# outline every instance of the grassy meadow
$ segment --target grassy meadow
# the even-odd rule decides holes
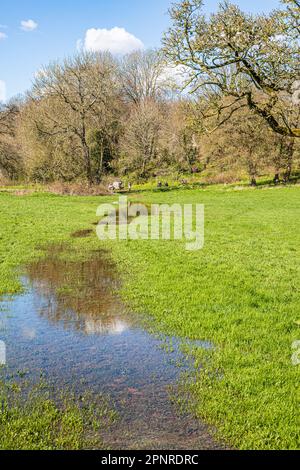
[[[147,203],[205,203],[205,248],[195,252],[186,252],[184,241],[146,241],[100,242],[95,235],[83,240],[70,237],[74,231],[95,228],[96,210],[100,203],[113,201],[113,197],[83,197],[57,196],[41,192],[33,194],[17,196],[8,192],[0,192],[0,295],[16,294],[22,290],[17,269],[28,261],[43,255],[42,247],[52,243],[66,242],[74,248],[72,256],[86,256],[91,251],[100,247],[108,248],[117,264],[123,282],[122,295],[131,308],[152,319],[149,326],[164,333],[197,340],[209,340],[216,346],[213,350],[193,350],[196,362],[203,368],[190,387],[192,407],[197,416],[216,428],[218,436],[225,439],[232,447],[243,449],[297,449],[300,443],[299,394],[300,368],[292,364],[292,343],[300,338],[300,264],[300,187],[288,187],[234,190],[219,186],[202,189],[179,189],[172,191],[145,191],[130,195],[132,199]],[[1,415],[0,424],[1,433],[8,421]],[[53,414],[53,405],[49,404],[45,414]],[[78,419],[72,407],[70,419]],[[18,412],[12,415],[18,421]],[[6,447],[2,439],[0,447]]]

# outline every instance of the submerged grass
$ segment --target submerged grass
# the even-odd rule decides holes
[[[190,253],[185,251],[185,243],[180,241],[149,241],[107,242],[124,281],[123,296],[137,311],[151,315],[154,327],[170,335],[176,335],[196,340],[209,340],[215,344],[215,350],[194,349],[195,360],[204,367],[190,388],[192,393],[194,410],[199,417],[216,426],[220,435],[226,438],[231,445],[244,449],[295,449],[300,447],[299,404],[299,366],[293,366],[291,359],[293,342],[300,339],[300,330],[297,322],[300,318],[299,286],[300,282],[300,203],[300,189],[296,187],[235,191],[217,187],[204,190],[180,190],[165,192],[145,192],[131,197],[147,203],[204,203],[206,210],[204,250]],[[95,236],[88,238],[72,238],[70,234],[93,227],[97,205],[113,199],[93,197],[60,197],[41,193],[20,197],[0,192],[0,294],[17,293],[22,288],[15,268],[45,254],[40,247],[50,243],[68,243],[71,249],[67,256],[84,257],[103,246]]]
[[[0,382],[0,400],[1,404],[0,423],[0,450],[65,450],[98,449],[104,448],[101,438],[101,431],[114,422],[115,415],[104,399],[96,401],[94,397],[87,394],[79,397],[71,392],[63,391],[54,401],[53,396],[55,392],[50,390],[42,381],[28,390],[28,385],[24,382]]]

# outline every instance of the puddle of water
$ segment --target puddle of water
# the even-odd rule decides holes
[[[116,424],[106,432],[103,437],[108,446],[114,449],[205,449],[220,448],[209,435],[205,426],[187,415],[179,414],[170,400],[169,391],[170,385],[175,389],[181,372],[176,363],[181,362],[185,371],[188,365],[178,348],[179,342],[172,340],[173,352],[169,354],[162,346],[161,341],[140,327],[133,315],[128,315],[116,294],[119,286],[115,268],[104,252],[95,252],[92,259],[82,262],[65,260],[60,257],[60,249],[54,249],[47,257],[28,266],[22,279],[26,289],[25,294],[1,302],[2,328],[0,334],[6,344],[8,370],[10,374],[22,370],[28,371],[27,379],[37,380],[42,372],[48,382],[54,384],[57,389],[71,386],[78,394],[87,390],[96,394],[108,394],[120,416]],[[210,347],[209,343],[199,343],[199,347]]]

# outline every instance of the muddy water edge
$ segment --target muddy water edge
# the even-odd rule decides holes
[[[77,395],[88,391],[95,396],[107,396],[112,407],[116,410],[118,417],[115,423],[104,430],[102,438],[106,447],[112,449],[159,449],[164,450],[179,449],[219,449],[225,447],[215,442],[207,427],[187,413],[180,411],[171,397],[176,396],[178,384],[182,376],[193,373],[192,364],[181,351],[182,340],[174,338],[160,338],[149,333],[136,315],[126,309],[117,293],[120,286],[116,268],[106,251],[92,251],[90,258],[80,261],[68,257],[68,248],[64,246],[54,246],[45,250],[45,257],[28,265],[22,272],[22,281],[26,292],[11,299],[3,299],[1,305],[3,324],[3,335],[7,350],[7,370],[12,376],[22,370],[29,381],[36,382],[41,375],[56,391],[71,387]],[[209,343],[202,343],[197,347],[210,347]],[[171,342],[172,348],[162,347]]]

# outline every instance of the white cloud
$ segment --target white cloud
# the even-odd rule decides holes
[[[6,100],[6,83],[2,80],[0,80],[0,102]]]
[[[30,32],[35,30],[36,28],[37,30],[38,25],[34,20],[30,19],[29,20],[25,20],[21,21],[21,28],[23,31]]]
[[[145,48],[143,42],[132,34],[126,31],[124,28],[115,27],[109,30],[107,29],[98,29],[92,28],[86,31],[84,42],[80,40],[77,43],[77,48],[84,46],[85,50],[96,51],[108,51],[114,54],[126,54],[136,50]]]
[[[8,37],[7,36],[5,33],[1,32],[0,33],[0,40],[4,40]]]

